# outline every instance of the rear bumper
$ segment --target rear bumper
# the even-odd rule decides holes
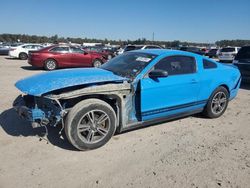
[[[35,67],[37,67],[42,68],[43,66],[43,62],[40,60],[34,59],[29,57],[28,62],[29,64]]]
[[[218,59],[221,61],[233,61],[234,57],[235,56],[218,56]]]
[[[20,57],[18,56],[20,55],[15,52],[15,51],[9,51],[8,55],[11,57],[16,58]]]

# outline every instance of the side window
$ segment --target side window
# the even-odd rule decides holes
[[[71,47],[72,54],[73,53],[83,53],[83,50],[79,49],[81,48]]]
[[[21,48],[29,49],[32,49],[32,45],[26,45]]]
[[[214,62],[204,59],[203,60],[203,68],[206,69],[210,69],[217,68],[217,66]]]
[[[170,56],[161,60],[156,64],[154,68],[164,70],[168,72],[168,75],[172,75],[187,74],[195,73],[196,71],[196,63],[195,58],[188,56]]]
[[[65,53],[69,51],[69,48],[67,47],[56,47],[52,49],[49,51],[54,52]]]

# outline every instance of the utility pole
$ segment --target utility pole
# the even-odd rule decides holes
[[[154,41],[154,33],[153,31],[152,37],[152,41]]]

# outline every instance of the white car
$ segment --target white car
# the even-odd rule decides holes
[[[43,46],[39,44],[23,44],[15,47],[11,47],[9,51],[9,56],[14,58],[18,58],[24,60],[28,59],[28,55],[29,51],[35,51],[40,49],[44,47]]]
[[[220,61],[233,61],[240,48],[241,47],[227,47],[220,49],[218,55],[219,62]]]

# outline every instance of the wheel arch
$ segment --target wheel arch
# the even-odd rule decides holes
[[[43,65],[44,65],[46,61],[50,60],[54,60],[56,63],[58,67],[58,61],[54,58],[49,58],[51,57],[47,58],[43,61]]]
[[[224,87],[228,92],[230,95],[230,91],[229,86],[226,85],[226,84],[222,84],[217,87]]]
[[[103,63],[104,63],[102,59],[98,57],[96,59],[95,57],[92,61],[92,65],[93,64],[95,60],[98,60],[102,62]]]
[[[71,99],[67,99],[67,100],[71,100],[71,108],[77,104],[78,103],[84,100],[91,99],[98,99],[103,101],[110,105],[114,111],[116,116],[117,122],[116,128],[118,128],[120,125],[121,121],[122,100],[120,96],[115,94],[93,94],[89,95],[86,95]]]

